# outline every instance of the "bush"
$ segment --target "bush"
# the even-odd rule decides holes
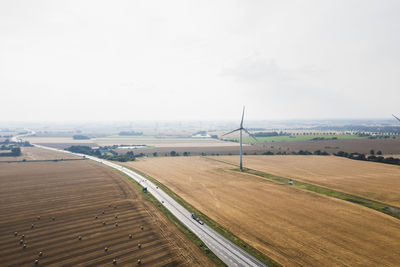
[[[267,151],[262,154],[264,155],[273,155],[275,154],[271,151]]]

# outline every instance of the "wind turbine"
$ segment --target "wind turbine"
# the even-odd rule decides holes
[[[239,128],[229,132],[222,135],[223,136],[230,134],[237,131],[240,131],[240,171],[244,170],[243,169],[242,162],[242,130],[244,131],[257,141],[257,140],[248,130],[243,127],[243,123],[245,107],[243,107],[242,117],[241,121],[240,126]]]
[[[400,119],[393,114],[391,115],[398,120],[400,123]]]

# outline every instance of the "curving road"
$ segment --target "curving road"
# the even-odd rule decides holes
[[[183,224],[191,231],[195,234],[206,244],[208,248],[216,254],[223,262],[229,266],[266,266],[264,264],[227,239],[207,225],[201,225],[191,217],[191,213],[162,190],[149,180],[133,171],[122,166],[109,161],[86,155],[39,145],[33,145],[40,148],[81,156],[84,156],[89,159],[96,161],[120,171],[124,173],[136,181],[144,187],[147,187],[148,192],[150,193],[163,205]],[[27,136],[35,133],[31,132],[28,134],[16,136],[11,139],[14,141],[21,141],[23,136]]]

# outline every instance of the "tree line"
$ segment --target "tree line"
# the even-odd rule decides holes
[[[71,152],[83,154],[93,156],[104,159],[114,161],[125,162],[129,161],[133,161],[137,158],[135,157],[141,157],[145,155],[142,153],[135,155],[132,151],[128,151],[128,152],[124,154],[120,154],[114,150],[110,150],[106,152],[103,152],[99,149],[92,149],[91,147],[87,146],[83,146],[77,145],[79,146],[72,146],[64,149]]]
[[[342,151],[340,151],[333,155],[344,157],[355,160],[359,160],[376,162],[390,164],[396,165],[400,165],[400,160],[399,158],[387,157],[386,158],[382,156],[375,156],[374,153],[370,153],[373,155],[366,156],[365,154],[361,153],[353,152],[355,153],[349,153]],[[383,154],[379,150],[377,153],[379,155]],[[373,151],[372,149],[371,152]]]

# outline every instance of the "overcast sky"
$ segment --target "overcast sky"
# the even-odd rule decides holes
[[[400,114],[400,1],[337,1],[203,1],[31,1],[2,0],[0,6],[0,120],[38,121],[47,120],[201,120],[239,119],[242,106],[246,104],[246,118],[254,120],[262,119],[331,118],[383,118],[395,113]]]

